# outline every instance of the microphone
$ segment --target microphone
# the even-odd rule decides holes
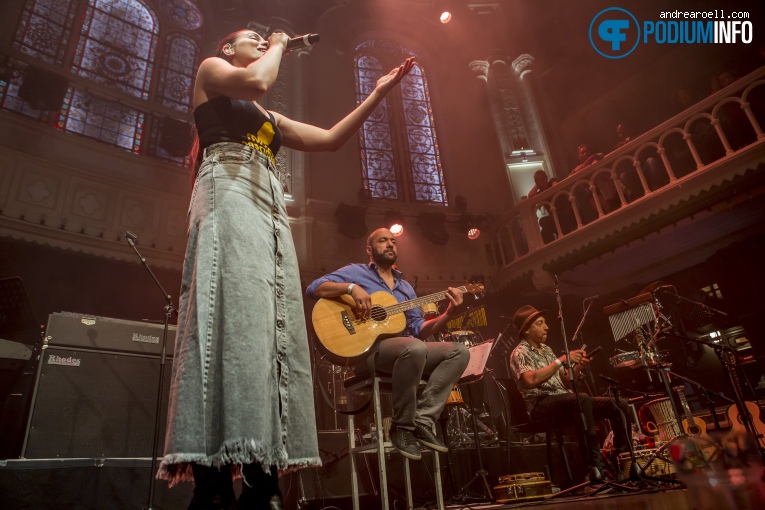
[[[134,242],[137,241],[137,235],[129,231],[126,231],[124,235],[125,238],[129,240]]]
[[[622,384],[621,383],[607,376],[600,374],[599,377],[604,380],[610,383],[611,384],[618,385]]]
[[[662,393],[658,393],[654,394],[645,395],[634,397],[627,399],[628,404],[633,404],[645,400],[650,399],[654,399],[660,397],[664,396],[663,395]]]
[[[286,46],[286,50],[289,51],[311,46],[316,43],[320,41],[320,36],[317,34],[306,34],[306,35],[294,37],[289,40]]]

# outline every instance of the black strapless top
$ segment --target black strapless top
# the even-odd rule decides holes
[[[194,117],[199,139],[201,150],[213,144],[223,142],[238,142],[251,147],[266,155],[275,163],[275,156],[281,145],[282,136],[271,113],[266,117],[257,106],[250,101],[236,99],[225,96],[219,96],[198,106],[194,111]]]

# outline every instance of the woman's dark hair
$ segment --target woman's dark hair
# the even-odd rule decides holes
[[[194,124],[192,131],[192,136],[193,138],[190,150],[188,155],[192,163],[193,172],[192,177],[192,185],[201,165],[202,159],[200,152],[200,146],[198,133]],[[226,45],[233,44],[241,33],[247,31],[245,28],[231,33],[226,36],[218,42],[214,55],[228,61],[231,60],[224,54],[223,50]]]

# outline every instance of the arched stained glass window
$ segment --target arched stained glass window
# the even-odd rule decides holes
[[[120,147],[135,153],[140,153],[145,120],[145,113],[118,102],[96,97],[84,90],[77,88],[70,88],[66,96],[57,123],[58,128],[66,131],[75,133]]]
[[[64,58],[75,14],[75,0],[32,0],[25,3],[14,39],[13,45],[24,53],[41,59],[50,64],[61,64]]]
[[[155,50],[159,25],[153,12],[138,0],[89,0],[72,67],[73,73],[116,88],[131,95],[144,99],[148,99]]]
[[[0,109],[21,114],[62,130],[111,144],[135,153],[151,155],[184,166],[192,164],[186,156],[177,156],[177,134],[166,132],[165,124],[189,123],[194,75],[200,59],[198,40],[203,22],[201,13],[192,0],[157,0],[150,3],[145,0],[25,0],[12,41],[13,47],[29,56],[29,61],[22,57],[8,59],[11,70],[0,76]],[[24,68],[35,66],[68,79],[69,87],[60,110],[38,111],[20,97],[20,90],[25,81]],[[160,37],[164,42],[161,58],[155,54]],[[162,25],[153,8],[158,6]],[[168,148],[168,140],[176,144]]]
[[[419,62],[402,81],[400,85],[389,94],[365,122],[360,133],[360,138],[363,184],[373,198],[377,198],[440,205],[448,205],[446,190],[425,72]],[[357,103],[362,102],[373,90],[378,79],[413,53],[396,43],[386,40],[371,40],[357,46],[355,60]]]
[[[199,64],[199,56],[200,52],[196,42],[189,37],[178,34],[172,34],[166,41],[160,74],[160,80],[156,99],[163,105],[184,112],[189,112],[191,108],[191,102],[195,72]]]

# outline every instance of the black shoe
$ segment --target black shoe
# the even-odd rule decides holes
[[[442,442],[426,427],[420,424],[416,424],[413,434],[417,441],[424,446],[436,451],[445,453],[448,452],[448,447]]]
[[[391,427],[390,434],[392,444],[403,456],[412,460],[421,460],[421,454],[412,431],[398,427]]]

